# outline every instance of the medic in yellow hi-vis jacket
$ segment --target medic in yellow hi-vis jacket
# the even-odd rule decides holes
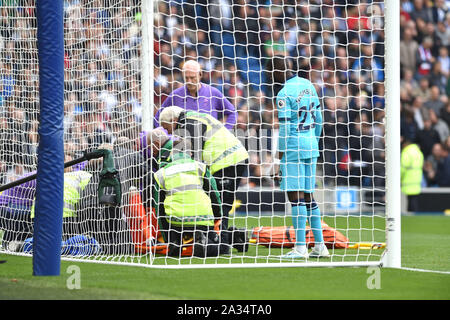
[[[183,152],[177,152],[172,154],[170,162],[162,163],[161,167],[154,175],[155,184],[154,201],[161,231],[165,241],[169,246],[168,255],[173,256],[181,256],[181,246],[186,239],[190,239],[194,242],[193,255],[202,257],[209,256],[217,256],[219,252],[219,234],[214,228],[215,218],[211,204],[215,203],[220,207],[220,196],[217,190],[214,180],[205,164],[194,160],[187,154]]]
[[[413,212],[418,211],[418,196],[421,192],[421,186],[423,175],[424,156],[418,145],[405,140],[402,144],[401,161],[401,189],[404,194],[408,196],[408,211]]]
[[[218,189],[221,195],[223,215],[220,228],[223,232],[222,243],[223,251],[230,251],[231,247],[229,244],[231,236],[228,232],[228,219],[229,213],[232,208],[235,197],[235,193],[246,168],[249,155],[247,151],[239,139],[220,122],[209,114],[185,110],[176,106],[172,106],[164,109],[160,115],[160,122],[162,127],[169,133],[190,141],[192,148],[190,153],[195,160],[205,163],[216,180]]]
[[[64,191],[63,198],[64,196],[63,215],[63,235],[68,238],[75,235],[82,233],[79,219],[77,219],[77,210],[81,197],[82,192],[91,180],[92,174],[86,171],[81,170],[77,171],[64,172]],[[35,202],[31,209],[31,217],[33,220],[35,213]]]

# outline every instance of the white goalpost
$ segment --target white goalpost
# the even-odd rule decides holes
[[[154,108],[152,107],[154,104],[154,96],[150,93],[154,92],[154,84],[152,80],[154,77],[153,67],[154,63],[154,55],[152,54],[154,50],[154,39],[153,32],[154,34],[153,26],[154,16],[153,1],[143,1],[141,6],[142,10],[142,95],[143,115],[142,128],[146,131],[153,129],[153,124]]]
[[[121,188],[120,202],[109,206],[99,197],[98,188],[107,159],[84,160],[66,169],[64,177],[64,204],[61,260],[161,268],[323,267],[364,266],[401,267],[400,146],[400,114],[399,1],[365,0],[332,1],[310,0],[295,1],[219,0],[64,0],[64,143],[65,161],[71,161],[97,149],[110,150]],[[161,213],[169,204],[153,174],[166,165],[157,160],[163,151],[153,152],[148,134],[160,124],[160,111],[169,105],[188,106],[203,114],[213,105],[213,116],[242,143],[250,156],[242,170],[227,179],[238,181],[229,208],[228,227],[241,231],[245,238],[233,241],[230,252],[204,257],[196,256],[197,233],[188,232],[181,237],[177,254],[171,252],[169,230]],[[0,41],[0,211],[0,252],[29,256],[33,253],[35,184],[31,181],[10,187],[11,183],[36,172],[39,118],[39,88],[35,4],[33,0],[12,0],[1,6]],[[281,55],[292,62],[292,72],[311,81],[318,94],[323,121],[314,196],[321,213],[323,236],[331,257],[288,260],[282,258],[294,245],[290,202],[273,173],[278,148],[279,120],[275,98],[282,85],[273,81],[266,64]],[[196,60],[202,68],[199,78],[202,87],[194,97],[187,89],[182,67],[189,60]],[[313,233],[308,222],[306,240],[310,249],[314,242]],[[224,182],[211,173],[211,180],[219,189]],[[225,193],[219,193],[223,211],[226,206]],[[210,171],[202,176],[204,188]],[[175,135],[170,137],[175,145],[179,137]],[[214,191],[206,193],[213,202]]]
[[[400,129],[398,125],[400,122],[400,109],[399,105],[400,97],[400,50],[399,46],[400,42],[400,24],[398,20],[400,15],[400,4],[396,1],[386,4],[386,68],[389,72],[386,78],[386,101],[387,105],[386,114],[386,179],[387,183],[386,190],[386,240],[388,244],[385,256],[383,260],[383,265],[387,267],[396,268],[401,268],[401,208],[400,173],[398,169],[400,161]]]

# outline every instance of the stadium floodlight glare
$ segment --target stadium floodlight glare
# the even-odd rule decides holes
[[[326,4],[319,1],[272,1],[271,5],[241,1],[176,2],[147,0],[85,1],[66,0],[64,4],[64,77],[59,84],[64,87],[64,130],[64,163],[80,157],[86,151],[102,148],[112,149],[122,188],[120,206],[101,205],[96,191],[102,168],[97,161],[77,163],[54,188],[64,193],[61,260],[164,268],[318,267],[347,266],[366,266],[401,267],[400,201],[399,62],[399,1],[361,0],[345,4]],[[185,238],[179,256],[168,256],[167,238],[157,236],[156,230],[165,231],[163,224],[158,225],[153,211],[163,203],[155,202],[155,164],[147,135],[155,126],[159,108],[171,93],[185,84],[183,65],[189,59],[198,61],[202,69],[199,80],[222,95],[218,115],[224,124],[228,119],[225,98],[236,108],[236,125],[230,130],[243,143],[250,155],[231,209],[228,224],[247,234],[245,251],[233,250],[228,254],[204,258],[192,256],[192,239]],[[314,196],[323,217],[324,237],[330,252],[330,258],[299,260],[281,259],[292,247],[291,206],[274,175],[279,127],[275,97],[282,84],[274,82],[266,64],[276,55],[285,57],[292,62],[292,72],[309,79],[318,92],[323,118],[323,127]],[[39,109],[41,89],[49,85],[39,74],[44,66],[39,58],[36,8],[32,2],[12,2],[2,5],[2,16],[7,16],[9,23],[0,25],[2,41],[0,53],[2,95],[0,117],[0,185],[6,185],[36,171],[41,150],[37,142],[45,142],[42,126],[59,126],[46,120],[45,109]],[[3,231],[0,252],[29,256],[44,241],[39,228],[33,228],[34,199],[44,191],[29,183],[4,190],[0,193],[1,227]],[[187,89],[174,95],[178,100],[197,104],[201,111],[208,107],[208,98],[198,91],[198,97],[191,97]],[[90,181],[72,179],[82,170]],[[62,209],[55,208],[51,215],[57,217]]]

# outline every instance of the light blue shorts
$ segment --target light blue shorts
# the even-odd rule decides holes
[[[283,159],[280,165],[281,174],[282,174],[281,182],[280,186],[281,190],[288,191],[302,191],[308,193],[313,193],[315,189],[316,173],[317,158],[311,158],[307,159],[299,159],[295,161],[287,161]]]

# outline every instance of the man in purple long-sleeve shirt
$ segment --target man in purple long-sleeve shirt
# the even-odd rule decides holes
[[[186,110],[196,111],[209,114],[217,119],[221,113],[223,115],[224,125],[227,129],[231,130],[235,126],[237,119],[237,113],[234,106],[231,103],[218,89],[200,82],[201,74],[201,68],[199,63],[193,60],[189,60],[184,63],[183,70],[185,85],[173,91],[170,94],[163,103],[155,116],[154,123],[154,128],[159,127],[159,116],[162,110],[169,106],[177,106]]]

